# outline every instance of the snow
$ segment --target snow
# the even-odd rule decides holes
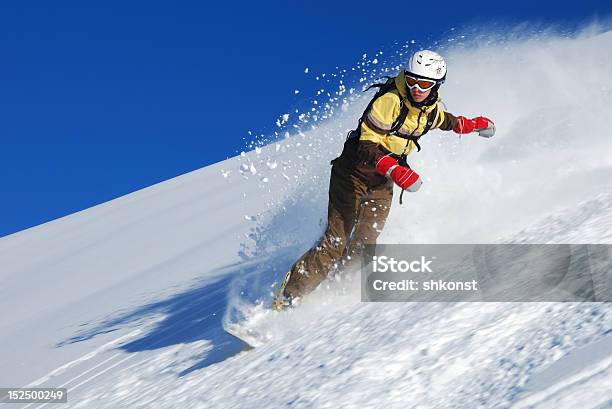
[[[316,241],[324,227],[329,163],[341,150],[343,138],[359,116],[368,99],[357,92],[338,111],[286,139],[78,213],[0,239],[0,386],[67,386],[70,408],[276,407],[501,408],[604,408],[612,404],[612,322],[609,303],[360,303],[358,281],[349,276],[327,282],[298,309],[280,314],[260,312],[292,262]],[[450,112],[472,116],[482,114],[493,117],[499,133],[491,139],[434,132],[423,139],[423,151],[410,157],[410,163],[427,181],[417,194],[404,195],[404,207],[395,202],[380,239],[384,243],[612,243],[612,143],[605,119],[612,113],[612,54],[600,52],[612,46],[612,33],[569,38],[552,35],[511,40],[474,47],[454,41],[442,52],[448,58],[449,78],[442,91]],[[255,325],[266,341],[252,351],[239,352],[246,346],[223,330],[234,313],[254,312],[263,317]],[[580,52],[580,62],[567,58]],[[47,407],[39,404],[13,407]],[[379,57],[377,67],[386,66]]]

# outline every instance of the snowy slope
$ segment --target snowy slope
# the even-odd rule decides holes
[[[357,282],[332,283],[313,296],[313,302],[294,312],[272,316],[264,325],[272,341],[249,352],[238,353],[245,346],[222,330],[227,311],[270,298],[270,292],[292,261],[316,240],[324,226],[329,161],[338,153],[346,130],[352,128],[367,100],[356,93],[350,95],[331,119],[306,122],[296,136],[70,216],[0,239],[0,386],[66,386],[69,391],[69,407],[373,407],[424,408],[509,407],[602,408],[612,405],[612,358],[610,305],[598,303],[567,304],[469,303],[361,304]],[[473,47],[453,39],[443,51],[449,61],[449,79],[442,92],[449,111],[467,115],[487,114],[496,120],[498,135],[490,140],[438,132],[427,135],[411,163],[426,179],[422,190],[394,206],[380,241],[388,243],[517,242],[542,243],[612,243],[612,139],[606,122],[612,113],[612,33],[567,39],[552,35],[504,41]],[[370,79],[385,71],[383,62],[368,72]],[[568,58],[579,53],[583,59]]]

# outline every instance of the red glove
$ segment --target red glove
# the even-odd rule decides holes
[[[475,131],[479,132],[480,136],[487,137],[492,137],[495,132],[495,127],[493,121],[485,117],[480,116],[472,119],[467,118],[462,116],[457,116],[458,123],[453,129],[453,131],[459,134],[466,134]]]
[[[410,168],[399,165],[398,161],[389,155],[385,155],[380,158],[376,165],[376,172],[386,177],[390,177],[401,189],[413,192],[417,191],[423,183],[419,175]]]

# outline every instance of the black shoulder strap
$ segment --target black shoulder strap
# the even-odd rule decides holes
[[[428,132],[432,127],[437,115],[438,109],[437,105],[429,114],[427,117],[427,122],[425,127],[421,136]]]
[[[396,120],[389,131],[388,134],[392,134],[397,132],[400,129],[407,117],[409,110],[406,104],[405,105],[404,99],[400,97],[400,112]]]

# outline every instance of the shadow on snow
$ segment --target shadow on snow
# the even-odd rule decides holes
[[[231,294],[238,289],[242,298],[253,302],[266,296],[262,286],[269,286],[273,277],[278,275],[273,273],[281,270],[291,263],[291,256],[286,253],[272,260],[249,261],[232,265],[210,273],[214,277],[221,277],[213,281],[209,280],[183,292],[172,296],[164,300],[145,305],[127,313],[103,322],[95,327],[57,344],[58,347],[91,339],[96,336],[124,328],[130,324],[141,325],[149,318],[161,314],[165,318],[154,324],[153,328],[144,335],[123,345],[119,349],[131,353],[155,350],[175,345],[186,344],[202,340],[210,341],[213,348],[203,354],[203,358],[192,366],[179,372],[177,376],[183,376],[194,371],[222,361],[246,349],[248,345],[224,330],[223,321],[228,308],[228,300]],[[249,284],[252,291],[248,291],[245,284]]]

